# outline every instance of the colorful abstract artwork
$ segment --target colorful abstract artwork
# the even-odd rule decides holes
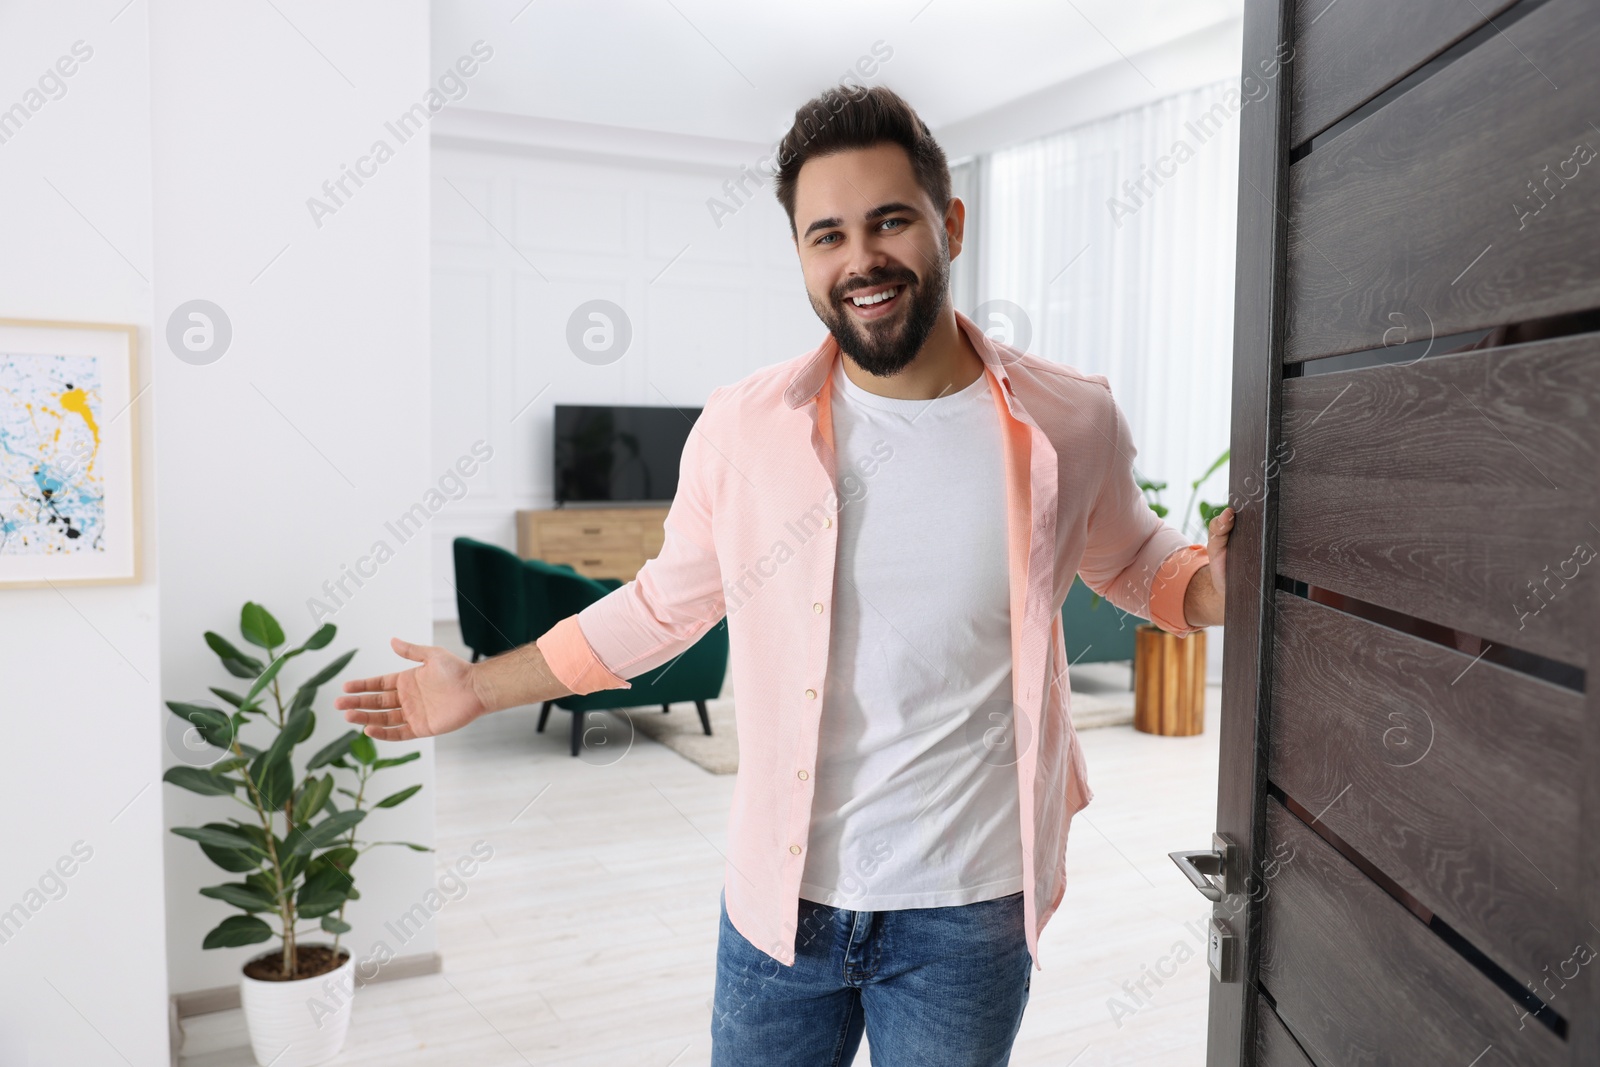
[[[0,584],[130,580],[136,572],[136,519],[131,402],[133,331],[124,328],[0,320]]]
[[[104,413],[99,361],[93,356],[37,355],[0,352],[0,555],[45,555],[105,551],[105,481],[95,465],[100,446],[99,419]]]

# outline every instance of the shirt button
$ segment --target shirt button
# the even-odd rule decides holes
[[[805,690],[805,695],[807,699],[815,699],[817,694],[815,690],[809,688]]]
[[[826,528],[831,527],[832,523],[831,517],[825,516],[823,520],[823,526]]]
[[[791,845],[789,849],[791,853],[796,855],[800,854],[801,850],[800,846],[796,845]]]
[[[822,602],[817,602],[813,604],[813,612],[819,614],[823,612],[824,608]]]
[[[807,771],[802,769],[797,772],[799,780],[806,780],[810,777]]]

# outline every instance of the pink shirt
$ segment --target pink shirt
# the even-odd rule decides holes
[[[626,686],[626,680],[671,660],[727,615],[740,757],[729,826],[724,898],[731,923],[747,940],[785,965],[792,965],[831,625],[838,510],[857,476],[850,474],[835,489],[830,370],[840,351],[830,335],[818,349],[713,391],[684,450],[679,487],[665,523],[664,547],[631,582],[556,625],[536,642],[558,678],[578,694]],[[1092,799],[1072,719],[1060,610],[1075,575],[1115,605],[1175,633],[1190,633],[1182,607],[1189,579],[1207,560],[1204,547],[1190,544],[1149,509],[1131,473],[1135,447],[1106,380],[997,344],[959,313],[956,320],[982,358],[1000,420],[1005,461],[1014,707],[1027,945],[1038,968],[1038,935],[1061,902],[1065,887],[1065,850],[1071,817]],[[928,521],[938,521],[939,500],[928,502]]]

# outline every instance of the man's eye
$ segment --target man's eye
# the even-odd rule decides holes
[[[880,226],[886,228],[890,227],[901,228],[907,224],[907,220],[899,218],[884,219]]]
[[[816,244],[823,245],[831,242],[840,235],[833,233],[823,235],[817,239]]]

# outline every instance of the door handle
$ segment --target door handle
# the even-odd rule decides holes
[[[1168,855],[1199,892],[1209,900],[1216,902],[1234,891],[1234,874],[1236,849],[1232,842],[1220,834],[1215,834],[1212,849],[1173,852]]]

